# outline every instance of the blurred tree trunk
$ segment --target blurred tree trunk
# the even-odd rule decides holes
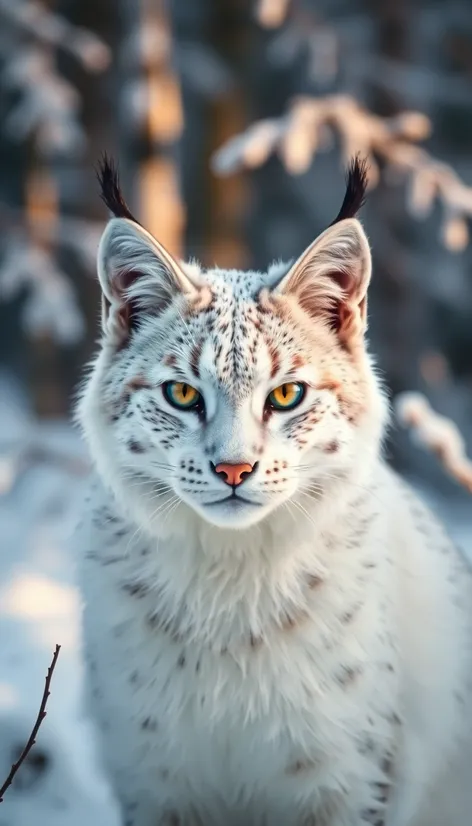
[[[381,176],[380,183],[367,204],[367,218],[377,241],[373,250],[373,277],[370,293],[370,332],[374,349],[391,395],[414,388],[423,388],[420,370],[420,358],[428,336],[425,327],[428,321],[424,308],[425,297],[424,291],[411,270],[413,256],[408,254],[412,249],[408,229],[414,220],[405,213],[405,198],[403,188],[393,186]],[[387,0],[379,4],[372,0],[368,0],[367,9],[374,21],[377,40],[376,51],[380,58],[407,64],[410,60],[410,41],[414,12],[407,0]],[[383,116],[392,116],[407,108],[400,94],[387,91],[383,84],[378,85],[373,72],[367,92],[368,106]],[[389,457],[393,464],[405,470],[411,466],[411,447],[407,435],[395,431],[389,445]]]
[[[205,189],[205,220],[202,243],[204,264],[209,267],[215,266],[242,269],[251,265],[245,237],[244,216],[248,208],[249,196],[249,176],[242,171],[225,178],[219,177],[212,173],[210,166],[211,155],[228,139],[248,126],[247,92],[245,64],[251,49],[253,28],[251,16],[251,3],[246,0],[229,0],[225,3],[211,0],[211,26],[209,34],[209,44],[230,68],[239,81],[223,94],[208,102],[206,117],[206,152],[204,156],[206,184]]]
[[[50,332],[45,332],[28,340],[27,362],[30,372],[30,384],[34,412],[40,417],[60,417],[66,415],[68,407],[66,395],[60,367],[60,356],[57,344]],[[28,151],[29,159],[25,174],[24,191],[25,214],[28,231],[34,245],[55,256],[57,252],[53,243],[47,243],[36,236],[34,225],[35,217],[42,217],[52,227],[56,226],[59,220],[60,198],[57,181],[51,165],[41,158],[36,146],[36,135],[29,143]],[[52,48],[43,44],[43,49],[53,61],[55,56]],[[54,0],[47,0],[46,4],[50,9],[55,5]]]
[[[185,211],[181,195],[180,171],[178,164],[178,144],[183,128],[183,111],[179,78],[173,64],[173,45],[171,19],[166,0],[141,0],[135,3],[128,0],[122,6],[124,13],[120,52],[121,74],[121,127],[123,152],[126,157],[127,187],[133,194],[133,202],[137,213],[144,226],[171,252],[179,258],[184,254]]]

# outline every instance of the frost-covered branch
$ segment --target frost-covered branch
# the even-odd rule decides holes
[[[111,58],[111,52],[107,45],[94,33],[72,24],[63,17],[52,12],[39,2],[21,0],[0,0],[0,17],[7,21],[36,40],[66,51],[75,56],[87,70],[93,72],[100,72],[108,68]]]
[[[28,218],[28,225],[36,239],[59,248],[66,249],[75,253],[86,268],[94,271],[99,240],[103,230],[103,224],[100,222],[61,214],[57,216],[57,221],[51,222],[49,218],[40,214]],[[26,220],[23,211],[0,202],[0,224],[7,227],[15,234],[25,231],[25,243],[27,243],[26,234]],[[0,264],[0,282],[2,268]]]
[[[19,99],[4,118],[3,129],[13,140],[22,141],[32,139],[37,150],[44,155],[59,153],[76,154],[82,150],[87,140],[80,121],[80,97],[74,86],[62,77],[56,69],[56,50],[63,49],[74,54],[89,71],[99,72],[107,68],[110,61],[110,50],[94,33],[76,27],[63,18],[51,12],[39,2],[0,0],[1,43],[4,67],[1,76],[1,87],[19,94]]]
[[[461,485],[472,493],[472,460],[467,457],[465,441],[457,426],[449,419],[436,413],[422,394],[412,392],[400,394],[397,398],[395,404],[397,415],[401,423],[410,430],[418,442],[428,450],[436,455],[447,472]]]
[[[299,174],[306,171],[317,153],[331,147],[335,135],[340,141],[344,163],[358,153],[369,160],[369,184],[372,188],[379,181],[381,163],[385,168],[387,176],[406,178],[408,185],[407,209],[416,217],[426,217],[437,198],[443,205],[442,239],[449,250],[460,251],[467,245],[469,238],[467,219],[472,217],[472,188],[463,183],[451,167],[435,159],[417,143],[429,135],[431,128],[430,120],[419,112],[405,112],[390,118],[383,118],[362,107],[354,98],[344,95],[334,95],[319,98],[301,97],[294,100],[287,114],[277,119],[259,121],[221,147],[213,157],[213,169],[220,175],[230,174],[243,167],[254,168],[264,163],[276,151],[290,174]]]
[[[68,277],[58,266],[53,256],[46,250],[30,242],[21,234],[11,241],[2,262],[0,273],[0,300],[10,300],[27,288],[27,294],[23,308],[23,322],[28,333],[35,335],[48,331],[59,341],[66,344],[75,343],[81,339],[84,329],[84,323],[77,301],[75,291]]]
[[[37,718],[32,730],[31,734],[18,760],[12,766],[8,776],[3,784],[0,788],[0,803],[3,802],[5,792],[11,785],[18,771],[36,742],[36,738],[42,723],[47,714],[47,702],[50,695],[50,688],[53,675],[59,655],[61,647],[60,645],[56,645],[51,664],[48,669],[45,681],[45,686]]]

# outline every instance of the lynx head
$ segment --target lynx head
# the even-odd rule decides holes
[[[101,169],[102,196],[114,215],[105,229],[98,252],[98,272],[103,294],[101,351],[82,399],[80,417],[100,471],[124,502],[134,502],[158,527],[176,507],[221,528],[241,529],[258,522],[286,503],[306,505],[306,497],[322,499],[340,481],[356,474],[377,451],[384,415],[382,401],[365,348],[367,290],[372,269],[367,237],[355,215],[365,197],[366,167],[356,160],[349,169],[346,194],[338,218],[290,265],[272,265],[266,273],[200,269],[197,265],[180,263],[133,218],[121,194],[115,168],[106,160]]]

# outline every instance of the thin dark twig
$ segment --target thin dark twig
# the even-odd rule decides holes
[[[12,765],[10,772],[0,789],[0,803],[3,802],[4,794],[11,784],[20,767],[25,760],[36,741],[36,737],[42,722],[46,716],[46,709],[48,698],[50,694],[50,687],[53,674],[58,658],[61,646],[56,645],[52,661],[47,673],[45,681],[45,686],[39,711],[36,721],[28,741],[21,754],[17,762]]]

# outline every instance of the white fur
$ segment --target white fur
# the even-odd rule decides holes
[[[472,810],[470,699],[471,631],[470,574],[432,516],[385,465],[379,451],[387,409],[366,354],[348,358],[321,317],[317,326],[288,302],[285,314],[258,313],[257,292],[271,285],[271,275],[211,271],[201,278],[212,289],[214,312],[183,316],[183,304],[169,306],[158,318],[148,315],[120,353],[106,338],[82,397],[80,416],[98,471],[78,536],[85,607],[84,626],[93,707],[102,728],[104,758],[122,802],[126,825],[255,826],[470,826]],[[188,366],[196,344],[200,358],[198,388],[208,401],[205,428],[193,414],[176,412],[167,432],[153,430],[171,413],[158,387],[174,375],[193,384]],[[211,473],[207,461],[255,461],[260,465],[242,489],[260,505],[207,507],[208,496],[223,496],[225,483]],[[273,386],[292,379],[310,384],[304,407],[261,424],[263,400]],[[142,383],[122,407],[123,395],[137,375]],[[308,416],[301,440],[296,417],[303,410]],[[271,342],[279,346],[280,361],[274,365]],[[129,439],[139,440],[140,452],[129,452]],[[290,367],[294,354],[303,357],[304,366]],[[341,394],[326,377],[341,379]]]

